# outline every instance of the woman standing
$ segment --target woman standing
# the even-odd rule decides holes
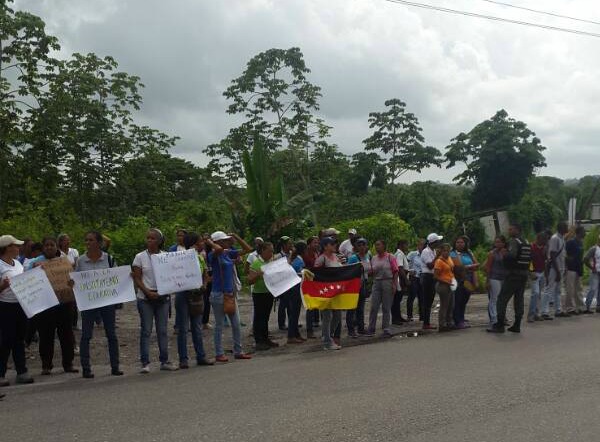
[[[299,319],[302,305],[301,292],[301,284],[298,284],[289,290],[287,294],[288,298],[288,344],[299,344],[305,342],[305,339],[301,337],[299,327]],[[299,241],[294,244],[292,253],[290,259],[290,264],[301,278],[304,265],[303,257],[306,247],[306,243],[303,241]]]
[[[9,386],[9,381],[5,379],[8,360],[11,353],[17,374],[16,382],[20,384],[26,384],[35,382],[27,370],[25,351],[25,338],[27,330],[27,318],[10,286],[10,279],[24,272],[23,265],[18,261],[19,249],[23,242],[10,235],[2,235],[0,239],[0,387]]]
[[[383,312],[382,325],[384,337],[391,337],[390,325],[391,309],[397,287],[399,268],[395,257],[386,251],[386,244],[383,240],[379,240],[374,243],[376,254],[371,258],[370,265],[370,273],[373,278],[373,285],[371,295],[371,306],[369,318],[368,336],[374,336],[379,308],[381,307]]]
[[[485,267],[487,277],[488,301],[488,313],[491,327],[497,322],[497,302],[498,296],[502,288],[502,285],[506,275],[506,270],[504,264],[504,257],[507,252],[506,249],[506,238],[503,236],[498,236],[494,242],[494,249],[489,252]]]
[[[185,241],[185,236],[186,236],[188,232],[184,229],[177,229],[176,232],[176,244],[171,245],[168,250],[169,252],[184,251],[186,250]]]
[[[243,360],[252,358],[242,351],[239,313],[237,307],[237,294],[239,290],[237,283],[235,264],[241,256],[250,253],[253,249],[235,233],[228,235],[221,231],[215,231],[207,241],[213,250],[208,254],[208,262],[212,270],[212,290],[210,298],[213,314],[215,318],[214,339],[216,362],[228,363],[228,359],[225,355],[222,344],[222,331],[225,317],[224,306],[224,296],[232,296],[236,301],[236,308],[234,313],[227,315],[231,323],[233,339],[234,358]],[[241,252],[233,248],[234,239],[243,247]]]
[[[420,316],[423,322],[423,330],[431,330],[436,328],[431,325],[431,313],[435,296],[435,281],[433,271],[436,258],[436,249],[441,243],[443,236],[441,236],[436,233],[432,233],[427,236],[426,244],[421,253],[421,260],[422,264],[421,271],[421,282],[423,297],[423,313],[420,312]]]
[[[158,228],[152,228],[147,231],[146,238],[146,249],[136,255],[132,264],[134,281],[137,288],[137,305],[141,323],[140,336],[140,348],[141,374],[150,373],[150,360],[149,349],[153,323],[155,323],[159,350],[160,370],[173,371],[179,369],[169,361],[168,352],[168,340],[167,329],[170,300],[170,295],[159,296],[157,292],[157,285],[151,261],[151,255],[160,253],[164,243],[164,236]]]
[[[71,243],[70,235],[63,233],[57,236],[57,242],[59,251],[67,257],[74,267],[76,262],[79,257],[79,253],[77,249],[70,247]]]
[[[438,331],[443,332],[452,330],[452,323],[453,301],[454,298],[452,286],[454,282],[454,262],[450,257],[451,248],[449,244],[443,244],[440,248],[434,264],[434,278],[436,282],[435,288],[440,300],[440,305],[438,321]]]
[[[309,270],[315,267],[315,262],[319,255],[320,244],[319,237],[313,236],[308,238],[306,242],[307,246],[304,254],[302,257],[304,264],[304,268]],[[306,323],[307,339],[315,339],[314,332],[314,328],[319,326],[320,314],[319,310],[313,309],[306,309]]]
[[[91,367],[90,358],[90,341],[93,336],[94,325],[97,318],[100,317],[104,328],[108,345],[109,356],[111,368],[111,374],[115,376],[120,376],[124,374],[119,368],[119,346],[116,331],[116,315],[115,305],[102,307],[81,312],[82,322],[82,331],[80,345],[80,358],[82,369],[82,375],[85,379],[94,377]],[[78,272],[111,268],[116,266],[114,259],[107,253],[102,251],[103,239],[101,233],[94,231],[90,231],[85,236],[86,253],[78,258],[74,271]]]
[[[278,303],[278,322],[279,330],[284,331],[288,330],[290,313],[289,304],[289,297],[290,293],[289,291],[279,296]],[[289,236],[282,236],[279,241],[277,254],[275,255],[275,259],[286,259],[290,264],[293,247],[293,242]],[[287,317],[288,326],[286,326],[286,319]]]
[[[202,335],[202,312],[196,315],[192,313],[189,304],[190,291],[175,293],[175,299],[176,319],[178,332],[177,337],[177,343],[179,358],[179,369],[189,369],[187,345],[187,331],[191,329],[192,340],[196,356],[196,362],[198,366],[209,366],[214,365],[214,361],[207,359],[203,344]],[[186,249],[194,249],[198,254],[199,265],[203,274],[203,287],[199,290],[202,292],[206,290],[207,278],[206,264],[201,254],[200,254],[204,247],[204,241],[194,232],[185,233],[184,242]]]
[[[263,277],[262,265],[272,261],[274,252],[273,244],[270,242],[264,242],[258,245],[257,250],[258,254],[255,260],[251,264],[248,275],[248,283],[252,285],[253,315],[253,334],[255,339],[257,351],[263,351],[280,346],[268,338],[270,313],[273,307],[274,299],[265,284]]]
[[[34,320],[39,334],[39,351],[42,362],[42,375],[50,375],[53,369],[53,365],[55,334],[58,334],[61,349],[63,370],[67,373],[77,373],[80,371],[73,367],[75,340],[72,327],[73,313],[75,309],[75,301],[62,303],[42,312],[34,316]],[[57,240],[53,237],[47,237],[42,240],[43,250],[43,254],[29,261],[27,270],[39,266],[43,267],[45,261],[60,257],[60,252],[57,246]]]
[[[477,277],[476,272],[479,267],[479,263],[470,249],[470,244],[468,236],[460,236],[455,240],[454,247],[450,255],[456,266],[461,266],[464,270],[464,278],[457,278],[457,288],[454,295],[454,307],[453,318],[457,329],[464,329],[468,327],[465,322],[465,315],[466,307],[471,295],[477,289]]]
[[[325,350],[341,350],[341,345],[333,340],[332,341],[332,336],[341,321],[341,311],[339,310],[325,309],[327,310],[322,310],[322,336]],[[315,268],[324,267],[341,267],[342,265],[336,254],[336,248],[337,242],[334,238],[325,236],[321,240],[322,254],[315,260]]]

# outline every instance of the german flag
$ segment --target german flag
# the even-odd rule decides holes
[[[357,307],[361,285],[361,279],[363,268],[361,263],[339,267],[317,268],[312,271],[305,270],[301,287],[303,298],[305,308],[323,310],[331,309],[336,310],[351,310]]]

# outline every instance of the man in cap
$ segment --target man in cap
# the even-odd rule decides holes
[[[339,247],[339,252],[348,259],[353,255],[354,251],[354,241],[356,237],[357,233],[356,229],[352,228],[348,230],[348,238],[341,243]]]
[[[435,290],[434,267],[437,256],[436,251],[444,237],[436,233],[432,233],[427,236],[427,243],[421,254],[422,269],[421,270],[421,284],[423,292],[423,312],[420,316],[423,322],[423,329],[427,330],[436,329],[430,322],[431,312],[435,296]]]

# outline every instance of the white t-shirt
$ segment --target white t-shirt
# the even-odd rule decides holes
[[[592,266],[592,270],[596,272],[596,273],[600,273],[600,246],[598,245],[597,245],[590,248],[586,254],[586,258],[584,259],[590,259],[590,265]]]
[[[248,254],[246,261],[249,265],[253,265],[252,264],[258,257],[258,253],[256,250]]]
[[[566,265],[565,261],[566,257],[565,242],[563,235],[556,233],[551,238],[548,243],[547,254],[548,252],[548,258],[552,257],[550,253],[555,252],[559,254],[556,257],[556,262],[562,273],[565,269]]]
[[[13,260],[13,265],[8,264],[4,260],[0,260],[0,282],[7,278],[10,280],[11,278],[23,273],[24,270],[22,265],[17,259]],[[0,302],[17,303],[18,301],[11,288],[9,286],[0,293]]]
[[[402,250],[398,249],[395,253],[394,255],[396,259],[398,266],[402,268],[406,271],[408,271],[409,265],[408,261],[406,257],[406,256]]]
[[[434,250],[433,250],[428,246],[422,250],[421,254],[422,268],[421,273],[424,274],[433,274],[433,269],[430,269],[427,265],[431,263],[435,260],[436,254]]]
[[[347,258],[351,257],[354,252],[353,246],[350,239],[346,239],[340,244],[339,248],[339,252]]]
[[[71,248],[69,248],[68,252],[66,255],[72,265],[75,265],[76,262],[79,257],[79,253],[77,249]]]
[[[157,287],[154,273],[151,262],[151,254],[147,250],[137,254],[133,261],[132,266],[141,268],[142,272],[142,280],[145,286],[150,290],[156,291]],[[145,295],[142,290],[138,288],[137,295],[138,299],[147,299]]]

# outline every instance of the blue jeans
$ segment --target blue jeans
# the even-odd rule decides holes
[[[589,290],[586,297],[585,301],[586,307],[589,311],[595,296],[596,298],[596,308],[600,308],[600,273],[591,273],[589,281]]]
[[[553,267],[549,273],[547,282],[542,298],[542,314],[549,314],[550,310],[550,302],[553,301],[556,314],[560,314],[562,309],[561,304],[561,285],[563,282],[565,277],[564,275],[564,271],[561,270],[561,279],[558,283],[556,280],[556,271]]]
[[[531,292],[528,316],[529,319],[533,318],[538,315],[539,315],[541,308],[542,291],[545,286],[546,282],[546,278],[544,272],[535,272],[536,279],[531,281]]]
[[[150,302],[150,301],[138,299],[137,304],[141,322],[140,343],[140,358],[142,365],[146,365],[150,363],[149,354],[150,339],[152,333],[153,321],[156,325],[159,351],[159,359],[161,363],[168,363],[168,341],[167,328],[170,300],[160,296],[159,300]]]
[[[203,360],[206,356],[203,345],[202,334],[202,321],[203,315],[192,317],[189,312],[189,307],[187,299],[187,292],[180,292],[175,295],[176,325],[178,330],[177,339],[177,343],[179,358],[180,362],[188,362],[187,341],[187,334],[191,326],[191,333],[197,361]]]
[[[210,300],[215,321],[214,336],[215,356],[223,356],[224,352],[222,344],[222,334],[225,317],[223,302],[223,292],[212,292],[211,295]],[[242,353],[241,338],[241,334],[238,304],[236,298],[236,310],[234,314],[227,315],[231,324],[233,339],[234,354],[238,355]]]
[[[82,325],[82,331],[80,343],[80,356],[81,366],[84,371],[91,371],[90,354],[90,341],[93,336],[94,325],[99,316],[102,320],[108,344],[109,355],[111,368],[118,371],[119,365],[119,348],[115,325],[116,321],[115,308],[114,304],[105,307],[89,310],[81,311]]]

